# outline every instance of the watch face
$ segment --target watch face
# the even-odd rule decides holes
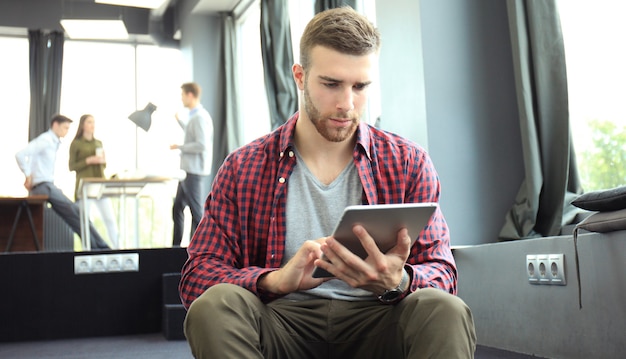
[[[398,290],[391,290],[386,292],[380,296],[380,300],[384,301],[385,302],[391,302],[395,301],[400,295],[402,293]]]

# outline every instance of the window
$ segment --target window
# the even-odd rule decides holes
[[[300,39],[308,22],[309,22],[314,15],[315,7],[315,1],[311,0],[290,0],[289,3],[290,22],[294,61],[299,63],[300,49],[299,50],[300,43]]]
[[[182,109],[180,85],[184,82],[182,72],[185,67],[180,50],[147,45],[77,41],[67,40],[64,46],[64,55],[61,112],[75,121],[58,156],[56,174],[58,184],[70,198],[74,197],[75,174],[68,169],[69,145],[74,136],[80,117],[84,114],[92,114],[96,122],[95,137],[102,141],[107,159],[107,167],[105,173],[107,177],[117,174],[129,176],[155,175],[169,177],[178,177],[180,160],[178,152],[168,149],[171,143],[182,143],[183,131],[175,120],[174,114]],[[139,238],[139,247],[154,247],[167,246],[171,241],[171,203],[165,203],[162,196],[159,203],[153,202],[153,197],[146,196],[139,200],[139,223],[151,223],[151,226],[142,226]],[[153,103],[158,108],[152,115],[152,125],[147,133],[127,118],[136,110],[142,109],[149,103]],[[106,233],[99,217],[94,216],[94,224],[101,233]],[[166,190],[170,194],[169,199],[173,198],[176,188],[174,180]],[[128,215],[127,222],[134,220],[134,211],[126,211]],[[122,233],[122,238],[135,238],[133,233]],[[117,199],[113,199],[115,208],[118,204]],[[133,244],[126,240],[127,247]]]
[[[264,73],[260,39],[260,4],[257,0],[237,22],[239,47],[238,69],[240,73],[238,78],[245,81],[240,82],[239,86],[240,90],[239,94],[240,98],[239,107],[241,114],[243,130],[243,142],[247,143],[261,136],[270,132],[271,125],[264,77]]]
[[[64,61],[61,106],[61,112],[75,120],[73,127],[65,142],[68,147],[74,135],[80,116],[87,113],[94,115],[96,122],[96,137],[103,141],[108,161],[106,172],[107,176],[128,171],[138,171],[147,174],[171,175],[179,169],[179,158],[177,152],[169,150],[170,143],[180,143],[184,134],[174,119],[174,114],[182,108],[180,97],[180,87],[183,82],[182,70],[184,66],[180,51],[153,46],[72,41],[66,41],[64,49]],[[148,103],[152,103],[158,107],[152,116],[152,125],[147,133],[138,127],[127,117],[134,111],[145,107]],[[70,186],[73,195],[73,174],[67,174],[72,178],[62,182],[71,182]],[[66,165],[64,172],[69,173]]]
[[[136,72],[137,94],[136,109],[143,109],[148,103],[152,103],[158,107],[152,116],[152,125],[148,133],[134,126],[134,130],[138,130],[138,141],[139,155],[137,168],[149,174],[164,174],[170,176],[179,169],[180,159],[178,151],[169,150],[169,145],[175,143],[183,143],[184,132],[175,120],[175,114],[185,112],[181,100],[181,84],[189,80],[185,75],[187,68],[180,50],[176,49],[145,45],[139,45],[136,52],[137,64]]]
[[[29,50],[28,39],[24,37],[0,37],[0,46],[3,50],[2,66],[0,66],[0,77],[4,86],[0,86],[0,97],[5,105],[3,109],[5,125],[4,130],[0,132],[0,141],[3,149],[0,153],[0,167],[3,173],[0,179],[0,196],[26,196],[28,191],[23,187],[24,176],[17,165],[14,154],[28,144],[28,131],[30,98],[29,81]]]
[[[560,0],[558,4],[564,39],[567,69],[570,118],[572,133],[583,190],[588,191],[606,189],[626,184],[626,109],[622,104],[626,96],[626,48],[623,44],[626,37],[626,25],[622,18],[626,8],[626,3],[612,0],[597,0],[593,1],[575,0]]]
[[[96,137],[103,141],[108,161],[105,174],[109,177],[122,172],[173,177],[178,176],[180,160],[178,152],[169,150],[169,144],[182,142],[183,133],[174,119],[174,113],[182,110],[180,86],[183,82],[184,61],[179,50],[147,45],[66,40],[64,46],[64,57],[60,112],[74,120],[73,124],[58,153],[55,182],[69,198],[74,198],[75,174],[68,169],[69,145],[74,136],[81,114],[93,114],[96,120]],[[27,145],[30,107],[29,72],[29,46],[27,37],[23,36],[0,37],[0,47],[4,49],[3,65],[0,69],[0,77],[5,80],[0,88],[0,96],[10,105],[4,109],[9,131],[0,131],[0,139],[4,150],[0,152],[0,165],[3,170],[0,186],[0,196],[25,196],[29,194],[23,186],[24,178],[15,160],[15,153]],[[152,247],[167,246],[171,241],[171,204],[152,203],[151,197],[139,201],[140,223],[151,220],[152,226],[143,226],[140,235],[140,247]],[[147,133],[128,120],[128,115],[138,109],[143,109],[149,101],[158,107],[152,116],[152,126]],[[171,201],[175,192],[176,184],[173,180],[167,190]],[[99,218],[95,218],[95,226],[103,233],[107,233]]]
[[[69,133],[63,142],[63,147],[57,155],[57,163],[63,166],[57,168],[55,175],[59,185],[70,199],[74,197],[75,174],[68,169],[69,145],[74,137],[80,117],[84,114],[92,114],[96,120],[95,137],[103,142],[107,160],[106,176],[110,176],[124,169],[133,169],[135,156],[135,125],[126,118],[135,108],[135,53],[134,46],[126,44],[84,42],[67,40],[64,45],[63,74],[61,96],[61,113],[74,120]]]

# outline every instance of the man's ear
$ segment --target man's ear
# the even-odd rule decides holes
[[[300,64],[294,64],[292,67],[292,72],[294,80],[299,90],[302,91],[304,90],[304,83],[305,75],[304,70]]]

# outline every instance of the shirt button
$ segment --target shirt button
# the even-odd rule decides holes
[[[289,151],[289,157],[294,157],[294,152],[293,151]]]
[[[284,152],[280,152],[279,156],[282,157],[284,156]]]
[[[279,183],[283,184],[284,182],[285,184],[285,178],[281,177],[280,179],[279,177]]]

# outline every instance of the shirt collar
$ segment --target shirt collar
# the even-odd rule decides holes
[[[280,152],[286,153],[290,148],[294,147],[293,142],[295,131],[295,127],[296,123],[299,118],[299,112],[297,112],[281,127],[280,140]],[[357,139],[357,147],[359,147],[363,150],[370,161],[371,161],[371,154],[370,150],[371,140],[371,135],[370,126],[362,121],[361,121],[356,131]]]
[[[293,142],[295,131],[295,126],[297,121],[299,117],[299,112],[297,112],[290,118],[289,118],[285,124],[281,126],[280,133],[280,138],[279,143],[281,153],[285,153],[289,148],[294,147]]]
[[[202,106],[203,105],[199,104],[188,112],[190,116],[193,115],[198,112],[198,110],[202,108]]]
[[[49,135],[53,140],[56,145],[60,145],[61,143],[61,138],[58,136],[56,134],[52,129],[51,127],[47,132],[49,133]]]
[[[357,132],[357,146],[360,146],[363,151],[370,161],[372,160],[371,151],[372,135],[370,126],[366,123],[361,120],[358,127]]]

